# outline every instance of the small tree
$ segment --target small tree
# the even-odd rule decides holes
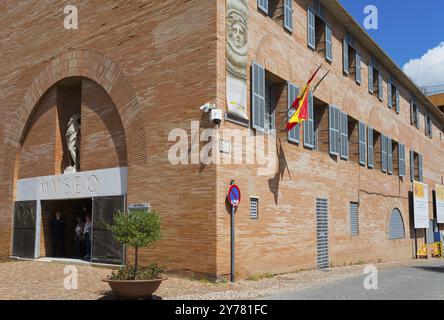
[[[113,224],[110,228],[116,240],[123,244],[135,248],[134,274],[137,275],[138,269],[138,249],[151,246],[155,241],[160,240],[162,236],[161,231],[161,223],[160,216],[155,212],[138,209],[129,211],[129,213],[120,212],[115,215]]]

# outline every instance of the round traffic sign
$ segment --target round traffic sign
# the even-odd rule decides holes
[[[237,207],[239,204],[241,199],[241,195],[240,188],[236,185],[231,185],[228,194],[228,199],[230,203],[233,207]]]

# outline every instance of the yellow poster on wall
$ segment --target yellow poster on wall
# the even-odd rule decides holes
[[[437,223],[444,223],[444,186],[442,185],[436,184],[435,187],[435,195],[436,193],[435,201],[437,217]]]
[[[428,191],[428,185],[420,182],[414,181],[413,185],[414,201],[414,227],[417,229],[427,229],[429,226],[429,214]]]

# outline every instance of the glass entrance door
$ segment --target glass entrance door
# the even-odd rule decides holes
[[[124,250],[123,246],[116,241],[108,227],[113,223],[113,217],[116,213],[125,209],[125,196],[113,196],[111,197],[101,197],[93,198],[93,224],[92,247],[92,261],[100,263],[123,264]]]
[[[13,255],[17,257],[24,258],[34,258],[35,250],[36,217],[36,213],[37,201],[21,201],[19,202],[15,202],[14,207],[14,220],[13,243]]]

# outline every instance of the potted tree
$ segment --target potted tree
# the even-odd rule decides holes
[[[115,294],[122,298],[133,299],[146,298],[151,296],[159,287],[162,281],[166,279],[163,275],[163,268],[154,263],[145,268],[139,267],[138,260],[138,254],[139,248],[149,247],[162,237],[161,230],[161,221],[159,216],[156,212],[137,209],[132,210],[128,213],[119,212],[114,217],[113,224],[109,227],[117,241],[129,247],[134,248],[134,266],[127,265],[112,273],[111,276],[103,281],[108,283]]]

